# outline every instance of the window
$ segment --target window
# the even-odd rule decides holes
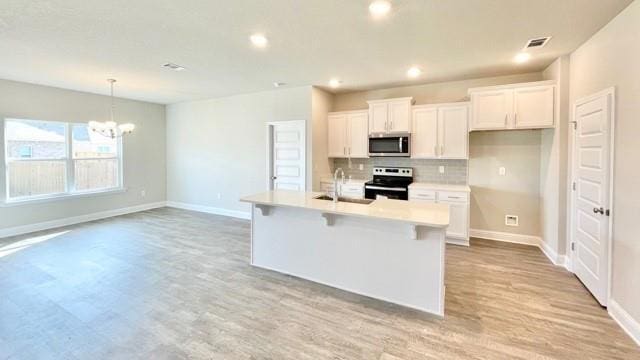
[[[7,199],[16,201],[114,189],[121,187],[121,155],[119,139],[112,139],[90,131],[86,125],[82,124],[11,119],[5,119],[5,132]]]

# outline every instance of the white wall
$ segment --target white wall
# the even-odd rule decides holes
[[[272,121],[307,120],[307,183],[310,188],[313,168],[312,154],[313,140],[311,121],[311,97],[312,87],[306,87],[285,89],[200,101],[181,103],[167,106],[167,181],[169,201],[203,206],[230,211],[249,212],[250,205],[238,202],[240,197],[259,192],[266,191],[266,168],[267,164],[266,143],[266,123]]]
[[[320,179],[325,176],[329,175],[331,171],[331,163],[328,157],[328,130],[327,117],[333,105],[334,96],[330,93],[314,87],[312,90],[311,104],[312,108],[312,134],[313,142],[312,146],[313,150],[313,159],[312,190],[320,191]]]
[[[619,304],[640,324],[640,220],[640,168],[639,164],[640,150],[640,1],[635,1],[571,55],[570,82],[571,104],[579,99],[612,86],[616,88],[616,103],[615,146],[613,217],[613,255],[612,298]]]
[[[116,121],[136,123],[136,131],[124,140],[124,185],[128,190],[123,193],[92,197],[67,199],[44,203],[6,207],[0,207],[0,229],[4,229],[50,221],[166,200],[165,132],[165,106],[161,105],[122,99],[116,99]],[[91,120],[106,121],[109,116],[110,98],[104,96],[4,80],[0,81],[0,129],[4,129],[4,118],[14,118],[86,123]],[[6,189],[4,162],[0,162],[0,202],[4,202]],[[0,159],[4,159],[4,145],[0,149]],[[0,130],[0,143],[4,144],[3,132]],[[141,196],[142,189],[146,190],[146,198]]]
[[[567,152],[569,117],[569,70],[570,62],[569,56],[563,56],[558,59],[542,72],[545,80],[555,80],[557,85],[556,100],[556,129],[545,129],[541,131],[540,192],[540,220],[542,240],[550,251],[560,256],[566,254],[566,234],[567,188],[568,184],[567,177]]]

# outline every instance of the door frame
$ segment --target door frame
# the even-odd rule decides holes
[[[306,191],[308,182],[307,175],[306,141],[306,120],[289,120],[287,121],[275,121],[266,123],[266,154],[267,158],[266,165],[266,187],[268,191],[273,190],[273,130],[275,126],[282,125],[302,125],[303,130],[301,139],[302,147],[303,168],[304,186],[304,190]]]
[[[612,280],[613,238],[613,219],[616,213],[613,211],[614,199],[613,195],[614,191],[615,129],[615,118],[616,114],[615,107],[616,103],[615,92],[615,87],[611,87],[598,92],[576,100],[572,105],[571,124],[576,124],[576,111],[578,106],[603,96],[608,97],[610,111],[609,116],[609,169],[608,173],[609,179],[609,202],[610,216],[608,216],[608,252],[607,256],[608,260],[607,271],[607,293],[605,306],[609,304],[611,295]],[[566,251],[567,251],[569,261],[567,268],[569,271],[574,272],[575,251],[571,251],[571,246],[574,241],[574,231],[575,219],[573,215],[576,208],[576,191],[573,190],[573,184],[575,180],[577,155],[576,157],[576,127],[570,127],[569,142],[569,154],[568,158],[569,170],[569,183],[568,191],[570,192],[567,216],[569,220],[567,232],[568,238]]]

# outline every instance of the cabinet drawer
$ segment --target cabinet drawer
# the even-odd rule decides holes
[[[364,189],[364,187],[359,185],[355,185],[343,184],[341,188],[342,192],[357,193],[362,193]]]
[[[438,191],[438,201],[460,202],[468,202],[468,195],[467,193],[459,192],[440,191],[439,193]]]
[[[410,200],[435,200],[436,198],[436,192],[431,190],[417,189],[410,189],[409,192],[409,196]]]

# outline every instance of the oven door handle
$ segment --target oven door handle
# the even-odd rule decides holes
[[[365,185],[365,189],[377,190],[394,191],[400,192],[401,191],[407,191],[407,189],[405,188],[394,187],[394,188],[383,187],[375,186]]]

